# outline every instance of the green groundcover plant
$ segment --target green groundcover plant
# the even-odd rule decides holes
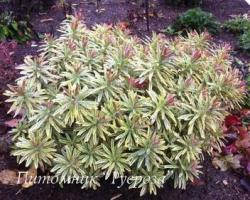
[[[250,30],[250,17],[246,14],[244,15],[239,15],[233,16],[233,18],[225,22],[223,26],[224,28],[232,32],[237,34],[241,34],[245,32],[246,31]]]
[[[195,9],[190,9],[185,12],[177,17],[171,25],[167,27],[166,31],[167,33],[172,35],[179,34],[186,34],[186,33],[194,30],[200,33],[206,31],[207,31],[212,34],[216,34],[219,30],[220,28],[220,24],[216,19],[212,13],[206,12],[202,10],[199,8],[193,8]]]
[[[32,38],[35,34],[33,30],[32,31],[32,26],[28,21],[24,20],[20,20],[15,16],[14,16],[12,12],[4,12],[0,14],[0,41],[5,40],[14,40],[19,43],[24,43]]]
[[[248,53],[250,53],[250,28],[249,30],[244,32],[244,33],[240,35],[239,40],[239,47],[243,50]]]
[[[19,163],[25,163],[26,166],[49,170],[62,180],[71,177],[89,176],[111,178],[118,178],[122,176],[130,176],[130,188],[136,187],[141,189],[141,195],[147,192],[156,194],[157,188],[161,188],[166,180],[172,179],[175,187],[185,189],[187,181],[193,181],[201,172],[201,162],[203,158],[203,152],[210,152],[221,145],[223,135],[222,130],[222,124],[228,109],[237,108],[243,100],[245,88],[238,71],[231,68],[230,50],[228,46],[218,46],[210,42],[210,37],[208,33],[189,33],[187,37],[178,37],[170,42],[162,35],[153,34],[152,38],[141,40],[118,27],[112,27],[108,25],[97,25],[91,31],[82,23],[79,16],[67,18],[60,28],[61,36],[57,38],[47,37],[39,55],[33,58],[29,56],[25,58],[25,63],[19,67],[21,76],[17,80],[15,86],[10,86],[4,95],[8,96],[7,102],[12,104],[9,112],[14,112],[15,116],[21,115],[22,119],[16,128],[12,129],[14,145],[13,155],[17,157]],[[95,189],[100,185],[99,178],[84,182],[82,187]],[[142,177],[144,181],[139,181],[135,177]]]
[[[244,14],[244,15],[235,16],[231,19],[225,22],[224,27],[226,30],[230,31],[235,34],[239,36],[238,46],[244,51],[248,53],[250,52],[250,17],[248,14]]]

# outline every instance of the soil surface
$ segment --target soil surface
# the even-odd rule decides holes
[[[128,190],[126,186],[119,189],[117,186],[111,184],[112,181],[103,182],[101,187],[97,191],[89,190],[81,190],[81,185],[67,185],[62,189],[57,185],[36,185],[28,189],[22,189],[17,186],[9,186],[0,184],[0,199],[9,200],[74,200],[80,200],[132,199],[193,200],[245,200],[250,199],[250,194],[241,187],[240,183],[241,175],[231,171],[225,172],[221,172],[213,167],[209,158],[207,158],[204,163],[203,174],[200,180],[195,185],[189,184],[186,190],[181,190],[173,189],[171,184],[167,185],[159,191],[158,196],[147,196],[139,197],[139,190]],[[109,23],[128,22],[130,28],[132,32],[142,38],[151,34],[147,30],[144,11],[143,7],[128,0],[102,0],[98,10],[95,4],[95,0],[91,1],[85,0],[71,0],[73,9],[69,9],[65,10],[59,6],[52,6],[49,10],[40,12],[33,13],[31,17],[31,22],[36,32],[40,34],[51,33],[58,36],[56,29],[59,27],[60,23],[65,17],[65,12],[71,14],[73,10],[82,11],[86,24],[90,27],[96,24],[105,23]],[[21,64],[25,55],[36,55],[40,41],[33,41],[23,45],[18,45],[12,57],[15,63],[12,67],[0,69],[0,102],[5,102],[5,98],[1,93],[7,88],[7,84],[13,84],[19,73],[15,69],[15,65]],[[166,0],[157,0],[151,5],[150,12],[150,31],[161,32],[170,24],[177,15],[189,9],[183,6],[177,7],[168,6],[163,2]],[[243,0],[205,0],[202,9],[213,13],[221,23],[230,18],[230,15],[243,14],[249,12],[250,6]],[[4,169],[22,169],[17,165],[14,157],[9,156],[10,146],[10,135],[8,134],[9,128],[3,123],[13,117],[7,114],[9,105],[5,103],[0,103],[0,171]],[[237,38],[233,35],[222,30],[220,34],[216,35],[213,39],[218,43],[230,43],[235,51],[234,54],[243,61],[250,63],[250,56],[238,50],[237,45]],[[6,5],[0,4],[0,12],[6,9]]]

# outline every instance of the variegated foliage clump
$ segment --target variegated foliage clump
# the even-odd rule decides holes
[[[157,189],[163,187],[163,183],[168,179],[173,179],[175,187],[184,188],[188,180],[192,180],[200,174],[200,162],[203,158],[202,152],[209,152],[214,148],[220,148],[222,137],[222,124],[228,109],[239,107],[243,98],[244,86],[238,71],[230,67],[232,63],[229,54],[229,47],[216,45],[210,42],[210,36],[206,33],[201,34],[191,33],[186,38],[180,37],[170,41],[162,35],[153,34],[152,38],[141,40],[133,36],[129,35],[128,31],[106,25],[98,25],[91,30],[82,23],[79,17],[69,17],[60,28],[61,36],[57,38],[47,37],[38,57],[26,57],[23,65],[19,66],[21,76],[16,80],[16,86],[10,86],[5,94],[12,105],[9,111],[22,116],[22,120],[12,131],[15,146],[12,155],[17,156],[19,164],[24,162],[26,166],[50,170],[62,180],[68,177],[94,176],[99,177],[104,174],[105,178],[117,178],[121,176],[130,176],[130,187],[137,187],[141,189],[141,195],[148,191],[155,194]],[[99,178],[84,182],[83,188],[96,188],[100,186]],[[144,177],[145,181],[139,181],[135,177]]]

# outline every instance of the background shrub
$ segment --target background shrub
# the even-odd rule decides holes
[[[200,33],[206,30],[211,33],[214,34],[218,32],[219,30],[219,24],[216,20],[212,13],[205,12],[203,11],[199,8],[194,8],[196,9],[191,9],[180,15],[174,20],[173,24],[168,27],[167,29],[167,33],[172,34],[185,33],[188,31],[195,30]]]
[[[250,19],[248,15],[246,14],[244,15],[236,16],[232,19],[225,22],[224,27],[228,30],[238,35],[239,36],[239,40],[238,44],[240,48],[246,52],[250,53]]]
[[[244,84],[241,80],[238,70],[232,69],[228,46],[216,46],[209,41],[210,36],[206,33],[200,35],[196,33],[189,33],[187,38],[179,37],[172,41],[167,40],[163,35],[156,35],[143,41],[118,28],[105,25],[98,25],[91,30],[84,25],[78,16],[65,20],[60,30],[62,34],[57,40],[48,36],[38,57],[26,57],[24,64],[19,67],[21,76],[17,81],[16,86],[10,86],[5,94],[12,105],[9,112],[14,112],[16,116],[22,114],[22,119],[17,127],[12,130],[15,147],[12,154],[17,157],[20,164],[24,162],[26,166],[50,170],[63,181],[69,177],[93,176],[101,178],[103,173],[106,179],[112,177],[117,178],[124,175],[137,176],[145,178],[143,182],[135,178],[130,181],[130,188],[137,187],[141,189],[141,195],[148,191],[155,194],[157,189],[163,187],[164,182],[169,179],[173,179],[175,187],[185,188],[187,181],[199,176],[203,151],[210,152],[215,148],[220,148],[222,136],[222,123],[228,109],[238,107],[243,100]],[[100,186],[99,178],[84,182],[82,188],[91,188],[95,189]]]
[[[240,35],[239,40],[239,44],[240,48],[249,53],[250,53],[250,28],[248,31],[244,31],[244,33]]]
[[[15,16],[14,16],[12,12],[5,12],[0,15],[0,40],[12,39],[18,42],[18,43],[22,43],[27,41],[31,39],[34,35],[34,33],[32,30],[32,25],[26,20],[20,20]]]
[[[232,19],[229,20],[225,22],[223,26],[228,30],[234,33],[239,34],[244,33],[244,31],[246,31],[250,30],[250,21],[248,15],[239,15],[241,16],[236,16]]]

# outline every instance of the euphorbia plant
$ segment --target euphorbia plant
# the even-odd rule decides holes
[[[210,37],[208,33],[189,33],[187,38],[181,37],[169,41],[162,35],[153,34],[152,38],[141,40],[118,27],[103,25],[98,25],[91,30],[82,23],[79,17],[71,17],[64,21],[60,30],[62,35],[55,39],[47,37],[38,57],[25,59],[25,64],[21,66],[21,77],[17,80],[17,84],[4,93],[10,98],[6,101],[12,103],[11,110],[17,115],[22,113],[22,120],[17,128],[13,130],[15,148],[12,154],[18,157],[18,163],[26,162],[26,166],[40,167],[50,170],[62,180],[68,177],[95,176],[101,177],[103,173],[106,179],[110,177],[131,176],[130,187],[136,187],[141,188],[141,195],[147,191],[156,194],[157,188],[163,187],[164,182],[169,178],[174,180],[175,187],[185,188],[188,180],[192,181],[200,174],[200,163],[203,151],[211,152],[214,147],[219,148],[223,136],[222,131],[222,123],[227,110],[238,107],[243,99],[244,86],[236,69],[232,69],[228,46],[218,46],[210,42]],[[101,184],[95,179],[84,183],[83,188],[96,188]],[[137,176],[142,176],[146,181],[138,182]],[[26,131],[21,127],[27,127]]]

